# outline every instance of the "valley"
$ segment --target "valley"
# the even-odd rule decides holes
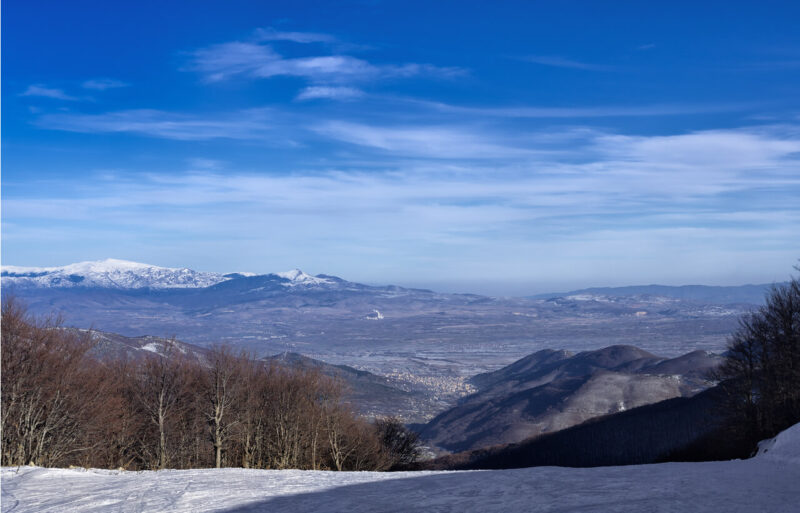
[[[202,348],[225,344],[263,359],[285,353],[298,354],[328,364],[368,372],[405,397],[399,401],[379,399],[364,410],[370,414],[395,413],[408,422],[425,423],[479,389],[469,379],[479,374],[494,371],[538,351],[550,349],[578,352],[625,344],[664,357],[675,357],[697,350],[720,352],[742,314],[758,306],[741,300],[754,300],[768,286],[720,287],[650,287],[586,290],[535,297],[493,297],[470,294],[447,294],[421,289],[359,284],[329,275],[312,276],[298,270],[264,275],[248,273],[200,273],[187,269],[172,269],[112,259],[53,268],[3,267],[3,295],[15,295],[36,315],[61,315],[66,326],[94,330],[124,349],[123,341],[141,337],[172,338]],[[394,405],[398,410],[387,413],[385,405]]]

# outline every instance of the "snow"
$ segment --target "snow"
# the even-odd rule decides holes
[[[608,302],[612,302],[612,299],[606,296],[590,294],[577,294],[573,295],[565,296],[564,299],[576,301],[587,301]]]
[[[3,286],[74,288],[74,287],[105,287],[121,289],[154,288],[158,289],[173,288],[203,288],[231,279],[236,276],[251,277],[257,274],[249,272],[227,273],[198,272],[187,268],[170,268],[116,259],[83,262],[57,267],[37,267],[3,266],[2,271]],[[315,286],[333,283],[330,280],[309,275],[297,269],[276,273],[273,275],[288,281],[282,285],[289,287],[302,286]]]
[[[207,287],[229,279],[221,274],[195,271],[185,268],[169,268],[116,259],[105,259],[107,260],[82,262],[59,267],[35,267],[3,266],[2,273],[3,286],[12,285],[28,287],[56,287],[61,288],[78,287],[143,288],[196,288]]]
[[[800,422],[784,431],[774,438],[760,442],[757,458],[779,462],[800,465]]]
[[[161,349],[163,346],[157,343],[153,342],[146,344],[141,347],[141,350],[152,352],[157,354],[161,354]]]
[[[2,285],[7,286],[55,288],[100,287],[122,289],[152,288],[156,289],[177,288],[205,288],[238,277],[252,277],[258,275],[251,272],[225,273],[200,272],[185,268],[170,268],[117,259],[105,259],[107,260],[82,262],[58,267],[36,267],[2,266]],[[333,283],[331,280],[310,275],[297,269],[284,272],[272,274],[287,281],[283,285],[287,287],[324,285]]]
[[[290,287],[301,285],[319,285],[332,283],[331,280],[310,275],[298,269],[291,269],[293,270],[283,272],[273,273],[277,276],[290,281],[284,284],[285,286]]]
[[[800,500],[800,428],[798,424],[762,446],[762,451],[753,459],[722,462],[684,463],[579,469],[548,467],[508,470],[460,472],[406,472],[394,473],[352,472],[272,471],[239,469],[171,470],[154,472],[8,467],[2,469],[2,507],[4,512],[122,512],[139,513],[155,511],[295,512],[326,511],[366,512],[449,511],[461,513],[521,511],[540,512],[600,511],[605,512],[750,512],[759,511],[797,513]]]

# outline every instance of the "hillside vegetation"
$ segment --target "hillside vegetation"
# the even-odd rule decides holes
[[[92,356],[91,333],[60,329],[57,321],[32,319],[13,299],[2,304],[2,465],[80,466],[133,469],[195,468],[230,466],[284,469],[382,470],[414,454],[415,447],[397,443],[409,434],[394,420],[372,424],[356,416],[343,401],[340,383],[313,370],[261,361],[223,347],[209,350],[200,357],[188,354],[183,346],[166,342],[139,358],[102,360]],[[400,446],[407,454],[396,453]]]

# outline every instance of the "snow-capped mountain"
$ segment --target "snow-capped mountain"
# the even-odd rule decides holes
[[[36,267],[2,266],[2,283],[4,287],[10,286],[26,288],[88,288],[93,287],[119,289],[176,289],[205,288],[233,279],[254,277],[255,273],[231,273],[227,274],[195,271],[187,268],[171,268],[115,259],[82,262],[58,267]],[[284,287],[324,285],[332,283],[331,279],[312,276],[297,269],[266,276],[274,276]]]
[[[300,285],[317,285],[330,284],[335,283],[330,279],[325,277],[309,275],[298,269],[294,269],[289,271],[274,273],[278,277],[288,280],[284,285],[290,287],[294,287]]]
[[[3,286],[60,288],[81,287],[98,287],[120,289],[159,288],[198,288],[207,287],[229,279],[224,274],[196,271],[186,268],[169,268],[116,259],[82,262],[59,267],[33,267],[3,266],[2,273]]]

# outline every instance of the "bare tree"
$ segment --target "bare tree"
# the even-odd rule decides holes
[[[383,469],[390,464],[391,451],[383,448],[376,427],[357,417],[342,400],[341,384],[312,370],[267,365],[222,347],[211,351],[203,361],[188,359],[174,341],[164,341],[152,354],[129,361],[100,361],[91,355],[91,333],[59,328],[58,320],[32,318],[12,299],[2,305],[2,377],[0,429],[3,465],[64,465],[75,464],[136,469],[194,468],[235,463],[246,467],[356,470]],[[399,440],[396,429],[387,439]]]
[[[733,426],[748,443],[772,436],[800,420],[800,283],[797,278],[792,278],[788,284],[774,286],[767,295],[765,305],[755,312],[741,319],[739,328],[730,339],[725,360],[716,375],[727,394],[726,409]]]
[[[131,384],[134,390],[135,403],[139,408],[141,413],[155,430],[155,442],[147,429],[140,439],[143,456],[151,461],[150,466],[161,469],[167,468],[170,460],[169,431],[171,421],[181,413],[181,408],[186,405],[183,396],[188,390],[186,365],[173,343],[166,342],[160,345],[159,353],[148,356],[138,367]]]
[[[214,453],[215,468],[221,468],[223,449],[229,440],[231,431],[240,421],[237,410],[242,404],[242,389],[244,385],[245,369],[251,359],[246,354],[234,355],[228,347],[219,347],[212,350],[208,356],[208,367],[202,372],[201,385],[203,400],[202,412],[207,422]]]
[[[103,404],[107,391],[105,385],[106,381],[87,353],[92,346],[90,334],[61,329],[58,320],[46,319],[40,322],[27,316],[24,309],[12,299],[7,299],[2,306],[2,418],[2,464],[22,464],[55,465],[63,463],[66,458],[92,449],[96,442],[91,436],[103,414]]]

